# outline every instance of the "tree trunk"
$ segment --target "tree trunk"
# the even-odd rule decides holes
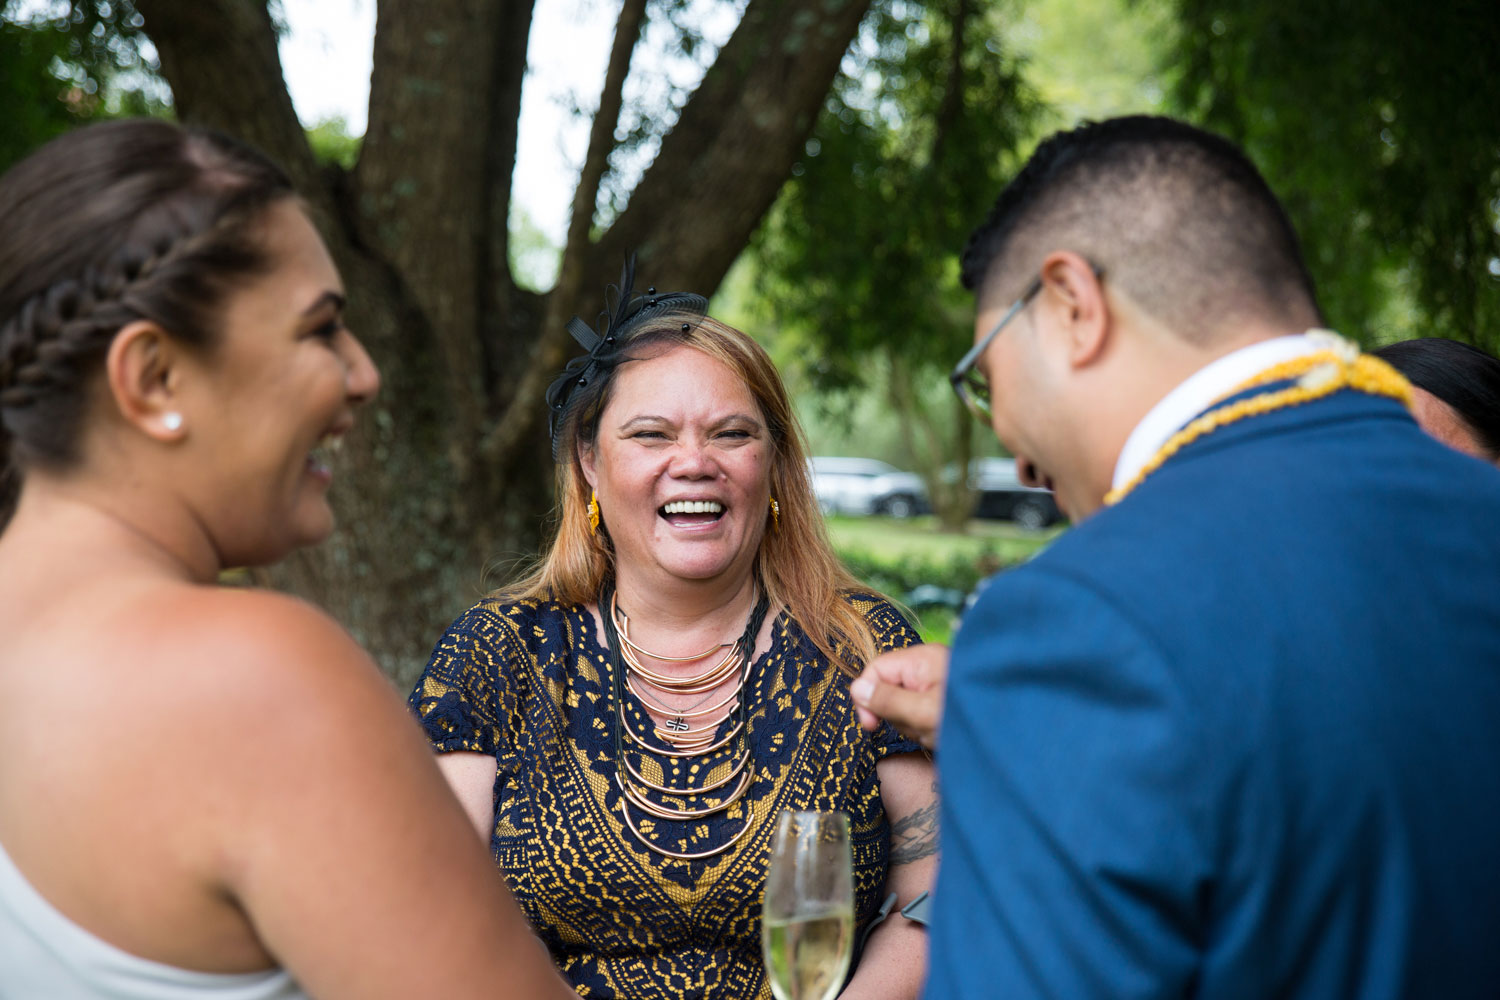
[[[569,234],[563,288],[541,297],[516,287],[509,269],[506,234],[531,0],[379,0],[368,128],[354,171],[316,166],[287,95],[266,0],[140,0],[138,5],[183,122],[217,128],[251,141],[289,168],[341,269],[349,294],[348,319],[382,369],[383,389],[345,448],[332,495],[341,528],[329,543],[293,557],[269,575],[273,582],[313,600],[346,624],[399,686],[410,684],[446,623],[536,555],[546,534],[554,480],[541,393],[568,356],[562,321],[574,313],[593,316],[627,249],[638,249],[642,279],[661,288],[712,293],[764,214],[789,172],[870,0],[750,0],[742,19],[615,223],[593,241],[588,217]],[[623,31],[639,32],[638,2],[626,14]]]
[[[962,403],[953,397],[956,413],[946,412],[944,419],[957,419],[953,448],[945,447],[938,430],[939,422],[918,396],[899,356],[894,350],[887,350],[886,374],[888,396],[899,423],[903,443],[926,487],[941,529],[960,533],[965,532],[974,507],[975,497],[969,486],[967,472],[972,451],[972,432],[971,419]],[[952,455],[953,477],[945,475],[945,457]]]

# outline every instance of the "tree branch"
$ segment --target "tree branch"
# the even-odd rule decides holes
[[[751,0],[740,23],[662,144],[658,155],[631,196],[628,206],[597,247],[599,261],[618,260],[624,247],[637,247],[649,265],[652,285],[711,294],[772,203],[804,146],[852,38],[869,5],[869,0]]]
[[[515,0],[502,6],[497,42],[497,51],[489,88],[488,151],[485,175],[489,190],[486,210],[487,255],[480,272],[488,277],[481,283],[480,324],[487,362],[484,381],[489,388],[502,383],[529,352],[533,342],[528,330],[534,325],[532,294],[516,289],[509,258],[509,223],[528,41],[535,0]]]
[[[800,153],[843,57],[871,0],[751,0],[740,23],[686,106],[619,218],[596,244],[570,244],[567,252],[580,254],[565,288],[562,281],[549,300],[549,310],[565,317],[575,310],[579,291],[601,287],[628,250],[639,250],[642,272],[657,287],[711,294],[771,204]],[[568,341],[559,319],[540,332],[538,347],[517,391],[485,443],[485,455],[502,457],[537,437],[546,385],[561,367]]]
[[[588,149],[573,201],[562,271],[577,270],[583,251],[588,245],[600,183],[607,167],[609,155],[615,147],[614,133],[623,102],[623,88],[646,11],[646,0],[623,0],[598,109],[593,119]]]
[[[487,90],[474,82],[492,80],[500,32],[513,3],[473,3],[468,0],[428,0],[420,4],[379,0],[374,44],[369,124],[351,185],[362,237],[397,269],[426,318],[425,339],[411,343],[409,349],[435,352],[438,381],[429,390],[443,396],[456,432],[449,457],[462,471],[469,466],[483,416],[482,353],[477,332],[489,232],[494,223],[487,216],[491,140],[482,123],[492,122]]]
[[[180,121],[228,132],[256,146],[279,163],[289,173],[300,192],[326,214],[328,207],[326,192],[284,82],[274,27],[263,0],[140,0],[135,4],[145,23],[144,29],[159,54],[162,74],[169,84]]]
[[[967,24],[970,14],[970,0],[954,0],[951,16],[950,54],[944,92],[935,118],[933,139],[927,169],[929,173],[938,173],[947,138],[963,107],[964,66],[963,59]]]
[[[591,258],[590,234],[600,185],[615,144],[614,134],[623,102],[623,88],[645,16],[646,0],[623,0],[598,107],[592,123],[589,144],[572,205],[569,227],[557,283],[547,299],[547,310],[537,348],[503,415],[486,437],[480,453],[489,459],[514,453],[525,438],[535,434],[547,385],[564,364],[567,339],[552,333],[562,331],[568,317],[575,313]]]

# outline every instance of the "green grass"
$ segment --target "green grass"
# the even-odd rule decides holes
[[[973,520],[964,534],[940,531],[933,517],[902,519],[883,517],[828,517],[827,526],[835,549],[853,573],[873,588],[903,603],[914,587],[924,583],[968,593],[983,577],[1031,558],[1064,529],[1055,528],[1040,532],[1027,532],[1007,522]],[[926,641],[950,642],[957,616],[944,608],[923,609],[918,616],[918,628]]]
[[[835,549],[842,554],[846,551],[864,553],[894,562],[913,557],[930,562],[947,562],[960,557],[979,559],[987,556],[1005,565],[1026,561],[1060,533],[1061,527],[1029,533],[1007,521],[971,520],[964,535],[938,530],[936,518],[930,516],[901,519],[880,516],[860,517],[829,516],[825,521]]]
[[[925,642],[951,645],[954,633],[957,628],[959,618],[957,614],[944,609],[927,609],[917,615],[917,630]]]

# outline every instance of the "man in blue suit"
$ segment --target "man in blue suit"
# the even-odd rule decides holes
[[[977,292],[976,346],[953,378],[1035,482],[1051,486],[1076,526],[1032,562],[991,580],[959,629],[936,733],[945,666],[940,648],[878,659],[855,686],[856,702],[940,746],[943,856],[935,896],[928,998],[1490,998],[1500,997],[1500,471],[1432,442],[1410,418],[1400,376],[1325,330],[1292,228],[1252,164],[1228,142],[1171,120],[1127,117],[1052,136],[1003,194],[964,252],[964,281]]]

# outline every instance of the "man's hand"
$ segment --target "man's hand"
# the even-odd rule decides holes
[[[936,644],[923,644],[894,651],[875,657],[850,687],[861,725],[868,730],[875,730],[883,719],[890,721],[897,729],[929,750],[936,750],[949,657],[949,647]]]

